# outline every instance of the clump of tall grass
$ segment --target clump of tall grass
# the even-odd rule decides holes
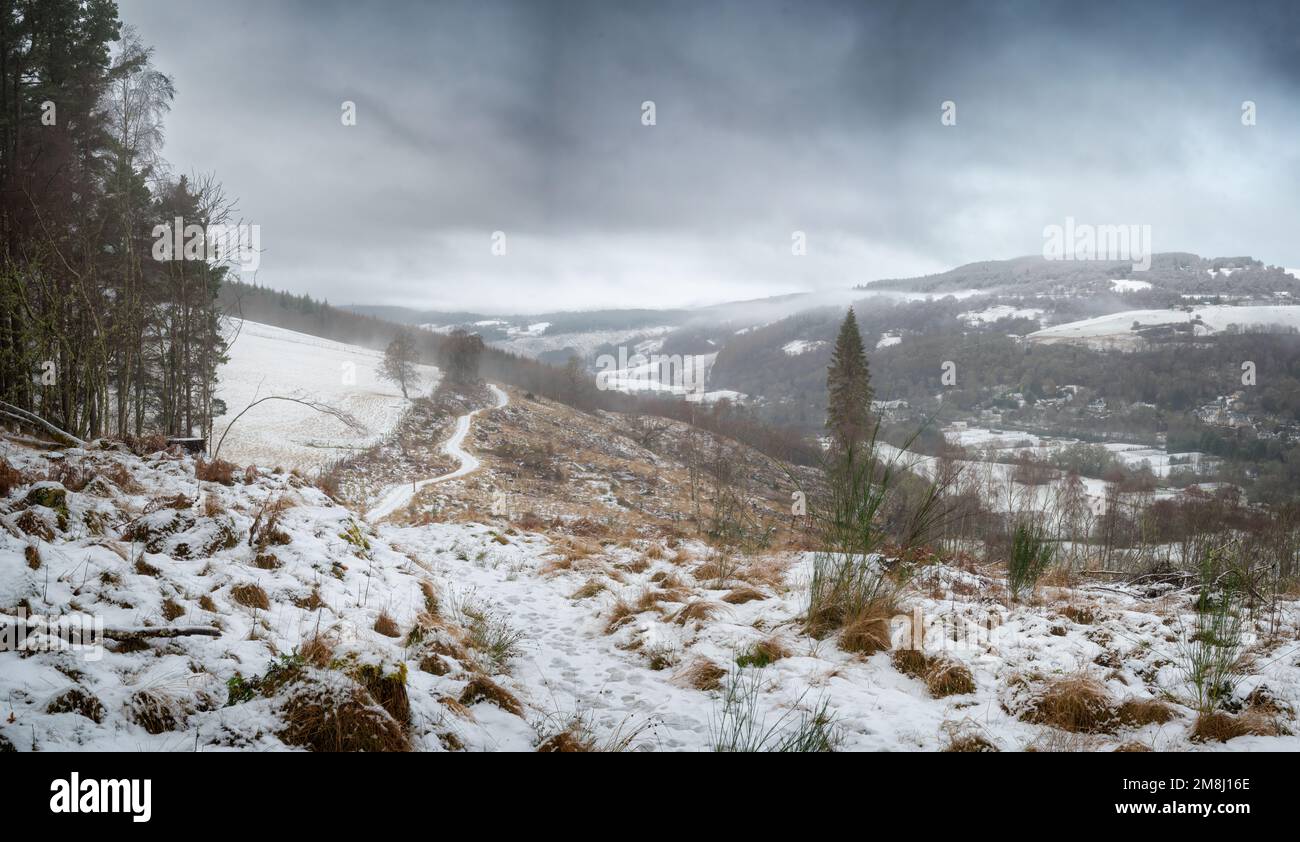
[[[762,682],[761,670],[740,669],[732,672],[723,686],[723,693],[718,707],[710,718],[710,744],[715,752],[832,752],[841,740],[841,733],[825,700],[820,700],[810,709],[788,710],[769,726],[766,716],[759,711]]]
[[[938,518],[941,488],[931,482],[916,503],[899,519],[896,510],[903,504],[902,482],[907,472],[898,462],[907,447],[886,459],[874,433],[868,443],[833,449],[824,464],[824,490],[812,504],[810,512],[818,549],[814,552],[805,630],[820,638],[835,629],[875,621],[883,611],[892,611],[896,589],[888,564],[881,551],[892,538],[905,550],[919,544]],[[900,524],[892,536],[886,523],[892,520]]]
[[[484,664],[497,673],[505,672],[511,660],[519,654],[519,644],[527,637],[524,633],[511,626],[507,619],[491,606],[470,596],[453,598],[453,607],[458,624],[466,631],[466,643],[488,663]]]
[[[1055,555],[1055,546],[1049,542],[1045,532],[1041,529],[1026,523],[1019,523],[1016,527],[1012,537],[1010,552],[1007,563],[1007,587],[1012,600],[1017,600],[1025,589],[1032,590],[1039,579],[1051,565]]]

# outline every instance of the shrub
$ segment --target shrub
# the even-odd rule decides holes
[[[1244,648],[1243,642],[1244,624],[1242,599],[1234,574],[1220,575],[1223,564],[1220,550],[1207,553],[1200,570],[1200,588],[1195,607],[1196,615],[1192,633],[1188,634],[1185,628],[1180,643],[1180,667],[1194,691],[1194,706],[1203,715],[1213,712],[1231,697],[1240,678],[1235,666]]]
[[[1018,600],[1025,589],[1032,589],[1042,575],[1050,566],[1055,554],[1055,547],[1047,541],[1043,531],[1023,523],[1016,526],[1007,563],[1007,585],[1012,600]]]

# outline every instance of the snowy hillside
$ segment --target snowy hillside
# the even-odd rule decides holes
[[[1139,338],[1134,328],[1135,323],[1143,329],[1164,325],[1192,325],[1193,332],[1198,335],[1220,332],[1235,324],[1238,328],[1280,326],[1287,328],[1300,328],[1300,306],[1285,305],[1242,306],[1213,305],[1188,309],[1132,310],[1057,325],[1029,334],[1030,341],[1049,342],[1081,341],[1091,344],[1124,346],[1138,342]]]
[[[254,322],[235,322],[230,332],[236,337],[229,350],[229,362],[218,371],[217,397],[226,403],[227,413],[214,421],[215,438],[219,438],[233,418],[253,401],[273,394],[310,399],[344,410],[364,425],[365,432],[354,431],[341,421],[302,405],[284,401],[268,401],[253,408],[234,425],[221,448],[220,457],[241,464],[305,469],[319,467],[378,440],[396,425],[407,405],[396,385],[379,379],[380,352]],[[421,395],[436,387],[440,375],[436,367],[421,365]]]

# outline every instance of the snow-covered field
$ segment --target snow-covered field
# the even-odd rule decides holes
[[[626,344],[635,340],[643,340],[648,337],[661,337],[676,329],[670,326],[659,326],[628,330],[615,330],[572,332],[549,334],[542,333],[550,324],[542,322],[531,325],[525,330],[511,330],[507,339],[490,341],[491,346],[513,353],[535,359],[545,353],[572,349],[580,358],[587,359],[601,346]]]
[[[214,421],[214,439],[219,439],[232,419],[253,401],[273,394],[315,400],[345,411],[363,424],[366,432],[356,433],[341,421],[303,405],[279,400],[265,401],[249,411],[231,428],[219,455],[238,464],[307,469],[320,467],[382,438],[395,426],[408,404],[397,385],[380,379],[378,372],[384,354],[380,352],[254,322],[234,323],[231,330],[238,335],[229,351],[230,361],[219,369],[217,397],[226,403],[227,413]],[[440,378],[434,366],[421,365],[419,395],[431,392]]]
[[[1152,288],[1152,284],[1147,281],[1124,279],[1113,279],[1109,281],[1112,291],[1121,292],[1125,292],[1144,291]]]
[[[829,344],[823,340],[795,340],[782,346],[783,352],[788,356],[796,356],[816,350]]]
[[[990,324],[1004,318],[1019,318],[1040,320],[1044,313],[1043,309],[1031,308],[1018,308],[1008,305],[993,305],[982,310],[965,312],[959,315],[959,319],[973,326]]]
[[[1084,342],[1090,344],[1128,346],[1141,340],[1133,330],[1134,322],[1145,328],[1168,324],[1185,324],[1200,319],[1194,330],[1195,335],[1204,335],[1225,330],[1230,324],[1239,327],[1276,325],[1300,329],[1300,305],[1268,305],[1246,306],[1210,305],[1191,309],[1133,310],[1052,326],[1029,334],[1028,340],[1043,342]]]
[[[745,398],[744,394],[731,390],[708,390],[707,385],[710,373],[717,359],[718,353],[691,355],[658,355],[644,343],[637,346],[635,355],[628,358],[629,365],[624,368],[604,367],[598,357],[598,370],[595,380],[598,389],[624,392],[629,394],[648,393],[682,396],[708,403],[723,400],[739,401]]]

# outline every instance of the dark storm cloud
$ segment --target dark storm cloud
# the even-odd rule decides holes
[[[531,311],[564,306],[670,305],[836,286],[1042,250],[1042,227],[1072,215],[1083,222],[1151,224],[1155,249],[1253,256],[1300,267],[1295,225],[1300,174],[1300,15],[1296,4],[1094,3],[288,3],[225,2],[217,6],[128,0],[121,15],[157,48],[156,63],[176,78],[179,96],[168,122],[168,156],[179,171],[214,170],[263,233],[262,283],[347,301]],[[344,128],[338,119],[344,99],[357,103],[358,125]],[[508,255],[494,258],[488,247],[495,230],[506,232]],[[1241,126],[1241,102],[1258,102],[1258,126]],[[940,102],[957,102],[957,126],[940,126]],[[791,232],[807,232],[808,256],[790,255]],[[656,102],[657,126],[640,125],[643,100]]]

